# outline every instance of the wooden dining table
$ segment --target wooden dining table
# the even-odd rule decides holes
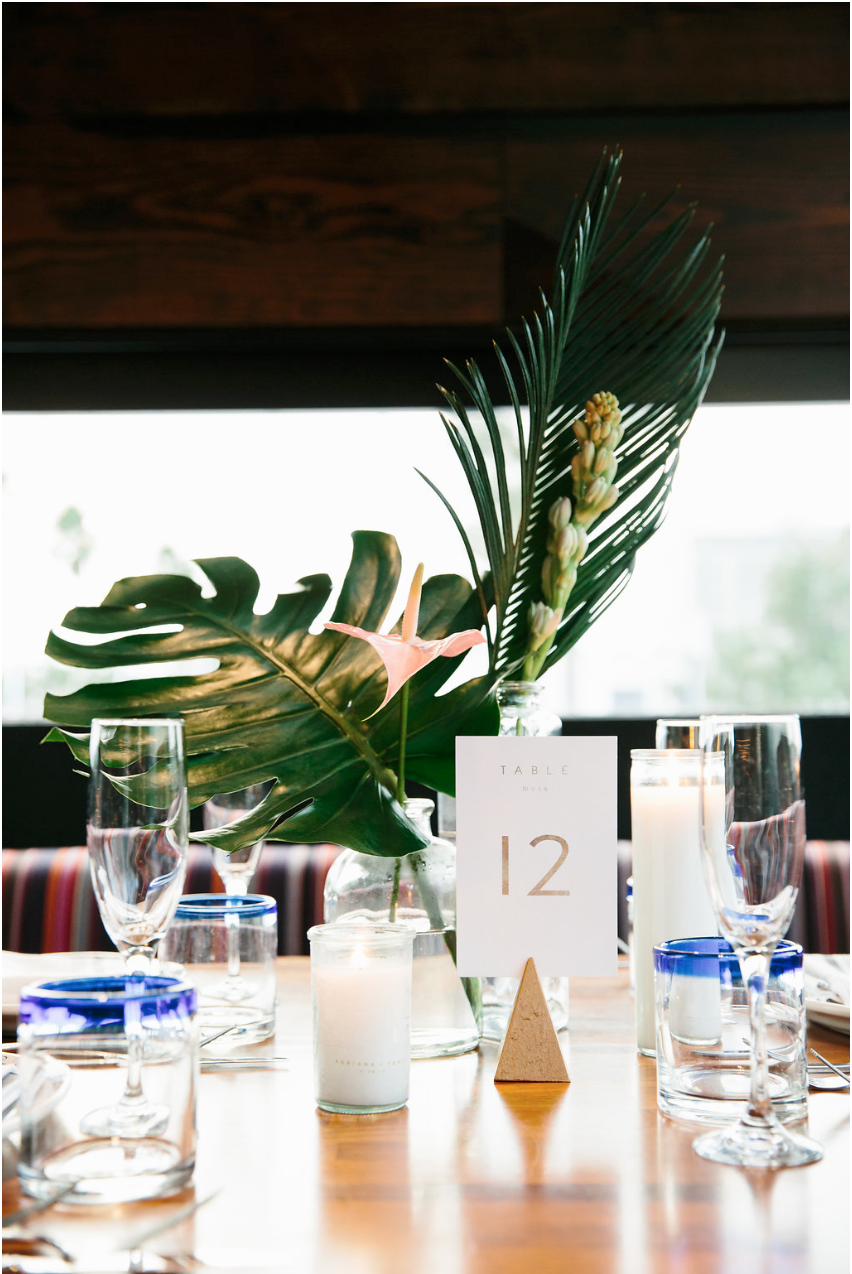
[[[240,1054],[287,1060],[201,1072],[198,1096],[198,1154],[193,1188],[169,1199],[102,1209],[58,1204],[28,1224],[76,1258],[76,1264],[54,1268],[99,1271],[156,1269],[323,1274],[653,1274],[840,1274],[849,1270],[850,1091],[810,1092],[806,1132],[823,1146],[824,1160],[805,1168],[759,1173],[700,1160],[691,1146],[697,1127],[672,1121],[657,1112],[655,1062],[637,1053],[626,967],[613,978],[570,980],[570,1027],[560,1035],[570,1084],[494,1083],[497,1046],[487,1043],[460,1057],[413,1062],[408,1105],[392,1113],[357,1117],[324,1113],[314,1105],[309,960],[292,956],[278,960],[279,1002],[275,1037]],[[130,1255],[116,1250],[197,1199],[204,1205]],[[814,1025],[808,1040],[832,1061],[849,1061],[849,1038]],[[4,1216],[21,1203],[14,1176],[4,1181]]]

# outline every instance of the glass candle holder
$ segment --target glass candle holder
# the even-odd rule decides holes
[[[196,992],[187,982],[169,978],[139,975],[71,979],[26,986],[21,992],[18,1034],[19,1108],[21,1134],[18,1172],[22,1191],[38,1198],[51,1198],[61,1186],[74,1184],[64,1203],[115,1204],[170,1195],[184,1188],[193,1174],[196,1148],[196,1094],[198,1063],[195,1018]],[[142,1110],[145,1116],[144,1132],[133,1131],[134,1117]]]
[[[260,1041],[274,1034],[276,997],[277,905],[274,898],[264,895],[197,894],[181,897],[172,924],[161,945],[162,955],[179,964],[198,992],[198,1025],[205,1032],[230,1028],[216,1046],[226,1049]]]
[[[750,1089],[750,1033],[747,989],[743,983],[738,959],[725,939],[714,937],[664,942],[654,949],[657,1012],[657,1085],[659,1109],[666,1115],[707,1124],[725,1124],[743,1116]],[[783,940],[772,957],[766,995],[766,1026],[769,1069],[769,1093],[776,1116],[784,1122],[795,1122],[807,1116],[807,1074],[806,1027],[802,947]]]
[[[655,744],[656,749],[697,749],[700,745],[700,727],[701,723],[699,718],[692,718],[686,719],[658,719],[656,723]]]
[[[382,1113],[403,1107],[408,1100],[411,1041],[411,989],[414,931],[402,925],[348,924],[337,922],[313,927],[307,932],[310,943],[316,1102],[323,1111],[352,1114]]]
[[[662,941],[717,931],[716,918],[705,880],[700,848],[700,801],[701,751],[694,749],[632,750],[631,754],[631,801],[633,868],[633,937],[637,1047],[645,1056],[656,1056],[656,1036],[653,949]]]

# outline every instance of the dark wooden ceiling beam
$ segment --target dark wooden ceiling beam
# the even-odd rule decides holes
[[[641,190],[660,197],[680,182],[684,199],[699,201],[699,222],[715,222],[714,247],[727,255],[723,320],[776,327],[831,326],[848,317],[848,116],[841,104],[848,96],[848,7],[838,3],[784,3],[22,4],[4,4],[4,149],[5,324],[14,329],[223,331],[495,328],[529,310],[541,285],[548,289],[564,212],[605,144],[625,145],[621,206]]]
[[[132,4],[4,3],[4,97],[19,117],[203,116],[305,112],[424,114],[436,112],[562,112],[836,104],[848,99],[849,10],[845,3],[331,3],[170,3]]]
[[[625,147],[621,209],[644,190],[655,201],[682,184],[681,204],[698,199],[698,225],[714,222],[714,249],[727,254],[724,320],[832,324],[848,315],[848,121],[844,111],[703,114],[668,118],[635,115],[620,121],[617,139],[609,117],[527,124],[510,122],[487,137],[355,134],[247,138],[125,137],[54,123],[8,125],[5,131],[5,323],[12,327],[120,328],[407,327],[501,326],[534,306],[538,287],[549,289],[557,241],[570,200],[605,145],[619,139]]]
[[[5,267],[4,320],[10,326],[171,327],[428,325],[441,324],[498,324],[502,319],[502,260],[498,147],[469,140],[362,136],[210,140],[113,138],[50,123],[6,127]]]

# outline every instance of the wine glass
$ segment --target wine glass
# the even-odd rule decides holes
[[[183,720],[182,719],[94,719],[91,724],[89,801],[87,835],[90,874],[104,928],[124,958],[126,974],[147,977],[157,973],[156,949],[173,917],[182,891],[188,853],[188,808]],[[116,1106],[91,1112],[82,1123],[83,1131],[96,1135],[154,1136],[167,1122],[168,1110],[147,1102],[141,1087],[144,1035],[139,999],[128,998],[124,1012],[128,1070],[124,1094]]]
[[[236,792],[218,795],[207,801],[203,807],[203,821],[205,830],[213,830],[229,824],[259,805],[274,785],[270,782],[253,785]],[[214,866],[229,895],[243,895],[247,893],[263,847],[263,840],[230,854],[219,847],[211,846]]]
[[[791,922],[801,878],[805,846],[805,808],[800,779],[801,740],[799,718],[795,714],[751,717],[702,717],[702,852],[709,890],[722,931],[737,954],[748,995],[751,1032],[751,1090],[744,1116],[736,1125],[698,1137],[693,1146],[699,1155],[717,1162],[767,1169],[807,1164],[823,1158],[821,1148],[810,1139],[790,1133],[773,1113],[769,1092],[766,1032],[766,987],[772,954]]]
[[[258,806],[274,785],[266,781],[235,792],[218,795],[207,801],[203,807],[204,830],[212,830],[230,824]],[[216,846],[211,846],[214,866],[229,896],[246,896],[263,847],[263,840],[231,854]],[[224,914],[227,933],[227,978],[217,990],[218,996],[232,1002],[243,1000],[254,994],[254,989],[240,973],[239,911],[235,909]]]

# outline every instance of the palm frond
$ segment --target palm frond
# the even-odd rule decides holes
[[[571,462],[579,447],[571,426],[593,393],[606,390],[616,395],[622,410],[623,435],[617,450],[619,499],[592,526],[586,553],[544,667],[550,667],[569,650],[628,584],[637,551],[663,522],[683,436],[706,391],[723,338],[714,334],[722,292],[721,260],[709,265],[709,229],[690,240],[696,205],[690,205],[661,228],[656,225],[675,195],[650,208],[642,197],[611,225],[622,154],[604,152],[582,196],[574,199],[559,247],[551,301],[541,294],[540,306],[494,349],[513,413],[520,458],[520,508],[514,524],[510,511],[505,456],[497,412],[478,367],[471,361],[464,371],[451,367],[460,388],[441,391],[459,423],[441,417],[464,469],[482,531],[493,589],[494,611],[489,624],[490,675],[495,682],[517,671],[527,651],[529,604],[541,598],[541,570],[546,550],[549,508],[555,499],[571,494]],[[481,580],[461,518],[431,480],[462,534],[478,587]],[[483,418],[490,457],[486,456],[475,435],[470,408]],[[496,479],[496,492],[489,476],[489,462]]]

